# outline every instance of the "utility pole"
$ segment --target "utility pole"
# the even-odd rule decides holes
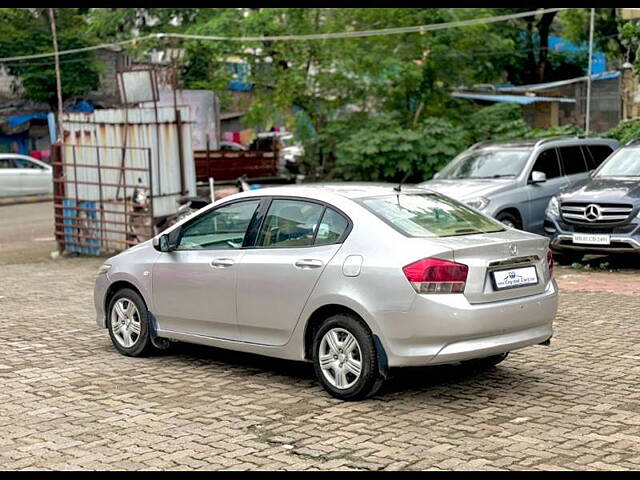
[[[595,8],[591,8],[590,21],[589,44],[588,70],[587,83],[586,110],[585,131],[587,137],[589,135],[590,127],[591,86],[593,47],[594,25],[595,12]]]
[[[58,113],[57,117],[58,123],[58,139],[61,139],[63,134],[62,120],[63,108],[61,85],[61,79],[59,58],[57,36],[54,9],[49,7],[48,9],[50,20],[52,35],[55,65],[57,98],[58,102]]]

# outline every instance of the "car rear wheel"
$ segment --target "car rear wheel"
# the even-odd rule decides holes
[[[127,356],[144,356],[154,349],[151,341],[148,320],[148,312],[145,303],[138,293],[130,289],[122,289],[115,294],[109,303],[107,319],[107,325],[112,342],[119,352]]]
[[[342,400],[359,400],[375,394],[383,382],[383,378],[379,377],[376,351],[373,337],[366,327],[356,318],[343,314],[338,314],[328,318],[317,331],[314,338],[313,359],[314,368],[317,376],[324,388],[333,396]]]
[[[496,217],[497,220],[501,222],[505,225],[509,227],[509,228],[522,229],[522,225],[520,219],[515,215],[509,212],[500,212]]]

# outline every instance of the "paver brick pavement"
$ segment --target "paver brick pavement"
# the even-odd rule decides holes
[[[68,259],[0,266],[0,469],[241,469],[511,469],[638,469],[640,465],[640,299],[635,295],[585,291],[583,281],[563,291],[552,344],[515,351],[506,362],[485,372],[454,366],[403,369],[372,399],[356,403],[343,403],[327,395],[317,383],[309,364],[281,361],[205,347],[179,344],[172,351],[147,358],[128,358],[117,354],[106,332],[95,326],[91,286],[100,259]]]

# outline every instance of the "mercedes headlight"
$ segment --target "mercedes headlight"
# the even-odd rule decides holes
[[[555,196],[551,198],[549,202],[545,213],[550,216],[555,217],[559,217],[559,204],[557,198]]]
[[[484,197],[480,197],[472,199],[465,201],[465,204],[477,210],[481,210],[485,208],[489,203],[489,199],[488,199]]]

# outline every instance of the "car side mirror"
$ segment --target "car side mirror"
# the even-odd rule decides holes
[[[168,235],[166,234],[162,234],[162,235],[154,237],[153,240],[153,246],[157,251],[164,252],[168,252],[169,250],[169,242]]]
[[[177,243],[176,241],[179,236],[179,228],[169,233],[162,234],[153,238],[153,246],[157,251],[164,252],[171,252],[177,248]]]
[[[532,171],[531,178],[531,183],[535,184],[539,183],[543,183],[547,181],[546,175],[544,172],[536,171]]]

